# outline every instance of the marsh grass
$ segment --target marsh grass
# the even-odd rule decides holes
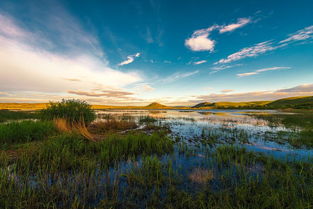
[[[126,120],[118,120],[114,118],[111,118],[111,119],[99,121],[95,122],[90,125],[89,124],[88,131],[89,129],[91,133],[94,133],[103,134],[109,131],[123,131],[137,128],[138,127],[136,123],[134,121]]]
[[[0,142],[2,147],[8,145],[10,145],[20,143],[24,143],[41,140],[57,133],[57,131],[53,123],[49,121],[21,121],[19,122],[13,122],[4,124],[0,124]]]
[[[153,123],[157,121],[158,120],[154,118],[149,116],[143,116],[139,118],[139,123]]]
[[[32,119],[36,119],[39,118],[39,114],[37,112],[21,111],[16,111],[4,110],[0,110],[0,123],[12,120]]]
[[[279,136],[278,135],[278,140],[285,141],[286,141],[291,145],[298,148],[303,147],[312,148],[313,146],[313,113],[311,112],[299,112],[295,114],[277,114],[261,115],[257,115],[254,117],[260,118],[266,120],[270,122],[271,126],[275,127],[276,126],[283,125],[287,128],[288,128],[294,131],[291,132],[281,132]]]

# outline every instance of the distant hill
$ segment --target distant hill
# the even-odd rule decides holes
[[[214,106],[214,103],[204,102],[202,103],[200,103],[194,106],[191,107],[193,108],[199,108],[210,107]]]
[[[194,107],[180,106],[173,106],[175,107],[166,106],[156,102],[154,102],[146,106],[119,106],[97,105],[92,105],[92,109],[289,109],[287,108],[294,109],[313,109],[313,96],[304,96],[300,97],[291,97],[277,100],[273,101],[260,101],[238,102],[217,102],[213,103],[209,102],[203,102],[193,106]],[[0,103],[0,109],[19,110],[39,110],[45,108],[50,104],[47,103]]]
[[[271,102],[266,105],[266,107],[271,108],[282,108],[282,109],[286,108],[305,109],[313,109],[313,96],[305,96],[303,97],[292,97],[281,99]]]
[[[154,102],[146,106],[145,107],[145,108],[154,109],[162,109],[169,108],[169,107],[156,102]]]
[[[218,102],[212,103],[206,102],[200,103],[192,107],[192,108],[209,109],[226,109],[237,108],[241,109],[246,108],[260,108],[269,103],[271,102],[269,101],[253,101],[249,102]]]

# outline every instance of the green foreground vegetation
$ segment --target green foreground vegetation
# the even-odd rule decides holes
[[[0,123],[0,208],[40,209],[45,208],[180,208],[214,208],[218,209],[245,208],[285,208],[294,209],[313,208],[313,159],[303,161],[278,159],[271,156],[249,151],[236,145],[216,144],[218,137],[216,133],[203,136],[199,146],[191,146],[182,141],[170,137],[166,128],[158,125],[157,120],[150,117],[142,117],[137,123],[126,117],[122,120],[109,117],[104,121],[90,123],[85,129],[97,137],[95,142],[88,139],[76,128],[62,132],[54,122],[60,117],[72,123],[87,119],[86,115],[93,119],[92,112],[87,111],[90,107],[78,101],[71,101],[71,108],[84,110],[77,116],[68,113],[75,110],[67,110],[62,113],[63,107],[69,103],[65,101],[55,111],[44,111],[38,120]],[[291,145],[313,147],[312,114],[303,113],[299,114],[273,115],[253,115],[268,121],[272,125],[283,124],[301,134],[287,140]],[[231,137],[237,136],[244,144],[248,139],[244,133],[233,131]],[[146,128],[138,129],[139,124],[143,124]]]

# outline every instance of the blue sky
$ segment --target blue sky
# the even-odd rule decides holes
[[[0,7],[0,102],[43,102],[59,100],[63,98],[79,98],[97,104],[128,105],[126,104],[141,105],[156,101],[171,105],[188,105],[204,101],[228,101],[269,100],[298,95],[313,95],[313,2],[309,0],[289,1],[251,1],[164,0],[142,0],[72,1],[1,0]]]

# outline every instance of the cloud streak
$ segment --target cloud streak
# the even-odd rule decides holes
[[[135,53],[137,54],[127,56],[127,59],[124,61],[123,61],[117,65],[120,66],[127,65],[133,62],[134,62],[135,58],[139,57],[141,54],[139,53]]]
[[[192,64],[197,65],[202,64],[208,62],[205,60],[199,60],[201,61],[197,61]]]
[[[280,42],[267,41],[256,44],[253,46],[244,48],[239,51],[232,54],[223,59],[221,59],[213,64],[216,64],[214,65],[220,64],[224,64],[229,63],[243,59],[249,57],[255,57],[277,49],[286,46],[295,42],[304,41],[313,38],[313,25],[300,30],[293,34],[289,35],[290,36],[286,39],[279,41]]]
[[[273,47],[271,42],[267,41],[266,42],[262,42],[255,45],[251,47],[247,47],[242,49],[239,51],[228,56],[227,58],[219,60],[218,62],[214,63],[215,64],[224,64],[232,62],[243,59],[247,57],[255,57],[261,54],[263,54],[269,51],[275,50],[278,47]]]
[[[219,30],[220,34],[221,33],[229,32],[244,26],[251,22],[251,19],[247,18],[239,18],[237,22],[237,23],[230,24],[225,26],[222,26]]]
[[[282,70],[291,69],[290,67],[272,67],[270,68],[265,68],[256,70],[252,72],[242,73],[236,75],[239,77],[243,77],[255,75],[259,74],[263,72],[270,71]]]
[[[313,25],[308,27],[307,27],[303,29],[299,30],[295,33],[291,35],[290,34],[288,38],[281,41],[278,43],[288,43],[298,41],[300,41],[312,38],[313,36]]]
[[[196,71],[186,72],[183,73],[179,72],[175,73],[164,79],[162,81],[167,83],[172,82],[185,78],[192,76],[200,72],[197,69]]]
[[[82,91],[78,91],[70,90],[72,91],[68,91],[68,93],[77,95],[81,95],[91,97],[105,97],[122,98],[127,98],[131,95],[134,95],[134,93],[132,92],[117,90],[104,90],[100,92],[92,92]]]
[[[206,101],[211,102],[216,102],[227,101],[232,102],[253,101],[262,101],[260,100],[266,101],[279,99],[287,97],[298,96],[306,96],[313,95],[313,84],[305,84],[303,85],[299,85],[294,87],[269,91],[258,91],[252,92],[234,93],[210,94],[206,95],[194,96],[194,100],[192,100],[189,102],[197,103]]]

